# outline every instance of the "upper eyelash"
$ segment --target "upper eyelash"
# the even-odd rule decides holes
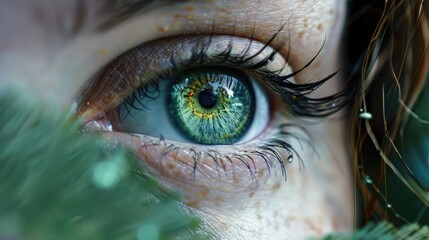
[[[281,97],[283,102],[287,104],[296,116],[307,117],[326,117],[338,111],[348,104],[355,98],[355,94],[357,87],[357,83],[350,83],[342,90],[329,96],[317,98],[307,96],[335,76],[339,70],[328,75],[315,82],[302,84],[295,84],[289,80],[307,68],[313,63],[320,53],[324,46],[324,43],[314,57],[307,62],[303,67],[285,76],[280,75],[285,66],[281,69],[275,71],[269,70],[264,68],[277,53],[282,44],[280,42],[269,55],[257,62],[250,62],[271,45],[283,29],[283,27],[277,30],[258,52],[250,56],[246,56],[252,45],[252,40],[248,45],[241,55],[232,55],[232,37],[229,45],[224,51],[213,56],[208,56],[207,52],[214,35],[210,35],[209,38],[193,48],[191,56],[186,62],[178,63],[172,57],[170,60],[172,68],[156,74],[157,78],[169,78],[177,74],[180,69],[199,64],[220,64],[226,62],[232,65],[236,65],[241,68],[248,70],[260,76],[265,84]],[[157,80],[153,80],[145,83],[142,82],[140,88],[124,99],[126,110],[129,107],[142,110],[136,103],[145,109],[145,106],[138,100],[149,96],[147,90],[149,86],[157,89]],[[137,98],[136,92],[139,94]]]

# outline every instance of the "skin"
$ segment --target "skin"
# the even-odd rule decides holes
[[[341,68],[341,37],[346,10],[345,1],[335,0],[266,0],[232,1],[214,0],[209,1],[198,1],[155,9],[143,15],[134,17],[106,32],[100,33],[96,31],[97,19],[90,14],[83,30],[73,37],[68,36],[52,23],[53,16],[60,11],[67,20],[67,8],[53,8],[44,1],[32,1],[28,4],[20,4],[15,1],[3,1],[0,7],[0,31],[9,33],[0,37],[0,92],[14,87],[30,98],[39,100],[64,110],[71,106],[84,85],[100,68],[128,50],[142,43],[163,37],[179,34],[215,34],[232,35],[247,38],[251,37],[263,43],[284,25],[284,29],[276,40],[291,45],[281,44],[278,52],[284,56],[289,55],[291,69],[298,69],[306,64],[323,47],[315,62],[295,77],[296,84],[315,81]],[[306,121],[292,117],[280,121],[298,123],[309,132],[314,151],[307,145],[300,147],[299,143],[293,142],[305,165],[305,169],[297,159],[287,165],[287,182],[282,175],[279,166],[275,166],[271,175],[261,170],[257,178],[258,184],[250,183],[247,175],[227,177],[221,181],[193,180],[182,174],[174,174],[153,164],[143,162],[168,187],[174,188],[183,194],[187,207],[201,216],[209,228],[214,231],[217,239],[262,239],[268,236],[272,239],[299,239],[311,236],[319,236],[332,231],[352,231],[354,222],[354,191],[347,145],[345,119],[340,112],[335,115],[322,119]],[[338,91],[344,79],[340,72],[311,95],[315,97],[327,96]],[[113,140],[117,139],[138,151],[132,144],[144,140],[130,138],[121,134],[107,133],[105,138]],[[145,151],[137,154],[144,159],[156,158],[156,152]],[[65,0],[57,4],[66,6],[71,1]],[[91,9],[97,9],[95,3]]]

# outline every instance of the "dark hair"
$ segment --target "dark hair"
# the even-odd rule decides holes
[[[416,122],[419,128],[429,129],[429,125],[420,120],[416,111],[425,85],[428,68],[428,55],[427,46],[429,37],[428,32],[429,2],[422,0],[396,0],[384,1],[358,0],[350,4],[348,35],[348,57],[355,67],[349,70],[351,80],[359,83],[360,91],[350,110],[350,133],[356,180],[363,197],[364,221],[381,219],[400,224],[420,220],[420,223],[429,223],[429,213],[418,212],[425,209],[429,204],[422,178],[416,175],[417,170],[413,167],[417,161],[428,161],[426,154],[422,160],[418,155],[409,153],[416,150],[408,147],[410,141],[419,139],[423,133],[404,134],[412,122]],[[404,201],[408,203],[405,212],[402,205]],[[429,181],[429,168],[425,180]],[[362,113],[367,113],[362,119]]]

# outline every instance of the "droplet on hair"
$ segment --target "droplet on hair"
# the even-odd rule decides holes
[[[369,176],[365,176],[365,179],[364,179],[367,184],[372,184],[373,182]]]
[[[293,161],[293,157],[291,154],[289,157],[288,155],[287,161],[290,163],[294,162]]]
[[[368,112],[363,112],[359,114],[359,117],[363,119],[368,119],[366,120],[372,119],[372,114]]]

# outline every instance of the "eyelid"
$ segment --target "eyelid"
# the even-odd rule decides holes
[[[292,119],[286,117],[285,113],[290,109],[287,103],[282,105],[279,97],[274,94],[274,88],[266,83],[267,91],[271,101],[270,120],[263,132],[256,138],[244,143],[235,145],[209,147],[172,142],[163,138],[150,137],[139,134],[119,133],[108,129],[109,121],[105,121],[107,112],[111,111],[140,88],[165,77],[169,79],[175,75],[170,72],[197,66],[229,66],[250,74],[263,83],[280,77],[287,85],[286,95],[293,93],[294,89],[289,87],[296,85],[291,77],[294,73],[281,54],[274,48],[266,44],[251,39],[228,36],[208,35],[210,36],[188,36],[162,39],[143,44],[119,57],[99,72],[84,92],[79,104],[78,113],[83,115],[85,128],[94,123],[94,130],[99,131],[114,144],[122,143],[131,148],[141,158],[144,165],[154,173],[165,177],[175,184],[181,182],[181,189],[187,189],[186,184],[198,185],[230,192],[254,189],[260,180],[267,180],[271,174],[286,176],[286,164],[296,156],[301,164],[302,159],[296,149],[305,145],[312,146],[307,136]],[[213,182],[219,185],[214,188]],[[197,173],[198,181],[194,181]]]
[[[287,120],[278,112],[270,127],[260,137],[249,142],[226,147],[221,145],[195,145],[191,143],[182,143],[144,135],[115,132],[102,132],[106,139],[114,144],[121,143],[131,148],[136,155],[142,159],[142,163],[149,172],[156,175],[168,185],[173,185],[173,188],[186,189],[197,187],[209,188],[212,190],[230,194],[254,191],[259,188],[261,184],[268,180],[273,176],[287,178],[286,172],[287,164],[297,159],[301,167],[304,163],[300,152],[305,150],[314,151],[309,135],[302,127]]]
[[[212,56],[218,56],[228,51],[228,56],[242,56],[241,61],[244,61],[243,57],[249,57],[247,62],[249,69],[251,64],[257,64],[265,59],[270,58],[263,67],[264,72],[274,72],[278,75],[287,75],[292,73],[292,69],[287,63],[285,59],[273,48],[257,41],[245,38],[226,36],[182,36],[184,37],[166,38],[143,44],[127,52],[102,69],[91,81],[82,94],[79,100],[77,113],[87,119],[95,118],[99,113],[116,106],[128,95],[142,85],[154,80],[158,79],[179,65],[186,65],[193,61],[198,62],[198,64],[210,64],[216,61],[220,63],[229,59],[216,59]],[[203,59],[191,59],[197,56]],[[234,62],[230,62],[229,65],[234,65]],[[205,56],[199,55],[201,51]]]

